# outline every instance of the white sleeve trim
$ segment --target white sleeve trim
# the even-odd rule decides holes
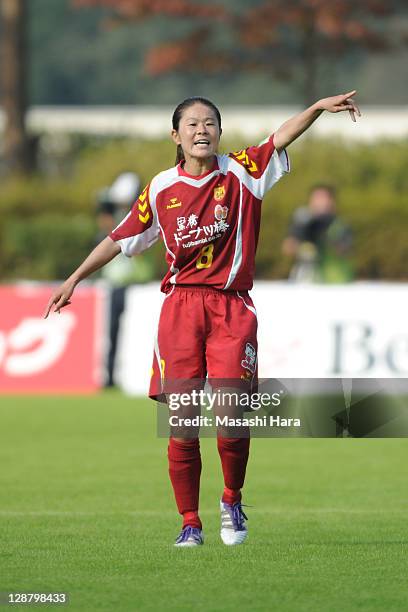
[[[280,153],[275,149],[272,154],[268,164],[260,178],[255,178],[251,176],[243,166],[233,158],[229,158],[229,168],[249,190],[253,195],[259,199],[263,199],[267,191],[271,189],[280,179],[283,175],[290,172],[290,162],[285,148]]]
[[[149,201],[153,219],[152,224],[150,227],[138,234],[118,240],[117,242],[120,246],[122,252],[125,256],[129,257],[140,254],[154,244],[158,239],[160,231],[158,223],[156,205],[156,195],[152,189],[153,180],[149,188]],[[128,213],[128,214],[118,227],[126,221],[132,213],[132,211]]]

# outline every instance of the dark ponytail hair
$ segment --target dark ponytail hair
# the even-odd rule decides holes
[[[186,99],[177,106],[173,114],[172,121],[172,126],[174,130],[178,131],[181,118],[185,110],[197,103],[200,103],[212,109],[216,117],[219,126],[220,134],[221,132],[221,116],[219,111],[215,104],[209,100],[205,98],[201,97],[191,97]],[[177,145],[177,149],[175,165],[177,165],[185,159],[183,150],[181,145]]]
[[[177,145],[176,154],[175,164],[176,166],[181,162],[185,160],[184,153],[182,148],[181,145]]]

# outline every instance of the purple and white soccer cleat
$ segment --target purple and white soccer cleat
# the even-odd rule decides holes
[[[242,504],[238,502],[232,505],[220,501],[221,519],[221,529],[220,533],[222,541],[226,545],[235,545],[243,543],[247,536],[248,531],[244,520],[248,520],[242,509]]]
[[[192,527],[188,525],[182,528],[182,530],[180,534],[176,540],[174,546],[181,547],[191,547],[201,545],[204,543],[204,538],[203,533],[201,529]]]

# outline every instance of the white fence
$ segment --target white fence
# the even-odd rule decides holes
[[[110,107],[106,106],[84,107],[57,107],[33,107],[28,111],[27,120],[29,130],[35,133],[77,133],[84,134],[141,137],[151,139],[168,136],[171,126],[171,117],[174,109],[170,107],[136,106],[132,107]],[[362,108],[363,117],[355,125],[346,113],[336,117],[326,113],[311,129],[311,133],[318,137],[341,137],[347,140],[374,140],[380,138],[406,138],[408,134],[408,106],[390,107],[376,107],[371,106]],[[221,109],[225,134],[241,134],[248,138],[261,138],[276,129],[287,119],[302,109],[294,107],[258,106],[238,107],[228,106]],[[4,128],[4,116],[0,109],[0,129]]]

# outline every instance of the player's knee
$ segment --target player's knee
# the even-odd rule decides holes
[[[190,433],[189,435],[185,434],[184,437],[180,437],[181,434],[178,434],[177,437],[172,435],[169,437],[177,443],[191,442],[198,439],[198,435],[193,435],[193,437]]]

